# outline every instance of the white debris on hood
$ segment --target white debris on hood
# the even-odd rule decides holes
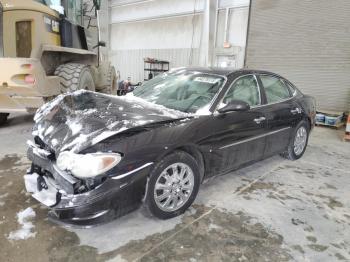
[[[36,214],[34,210],[30,207],[17,213],[17,219],[18,223],[22,226],[19,230],[11,232],[10,233],[8,237],[9,240],[24,240],[36,236],[36,232],[31,232],[34,227],[33,223],[30,220],[34,218]]]
[[[142,110],[135,111],[141,111],[139,115],[137,114],[130,116],[130,119],[122,119],[128,115],[123,112],[123,117],[119,119],[108,114],[108,108],[112,106],[121,111],[127,111],[122,105],[118,105],[118,99],[123,104],[126,102],[130,104],[132,108],[145,109],[150,109],[152,113],[148,115],[158,116],[158,118],[162,118],[178,119],[193,116],[193,115],[152,103],[133,95],[128,95],[121,97],[111,95],[99,94],[85,90],[80,90],[72,93],[60,95],[55,99],[41,107],[37,112],[34,119],[37,123],[32,135],[38,135],[42,140],[46,136],[50,136],[52,140],[50,142],[53,149],[57,149],[61,152],[68,150],[74,152],[78,152],[83,147],[88,145],[91,146],[109,137],[128,129],[140,126],[154,122],[153,118],[146,115],[142,115]],[[76,97],[84,93],[90,93],[96,96],[112,97],[114,99],[106,106],[107,112],[100,112],[98,108],[89,108],[81,110],[72,110],[71,114],[65,114],[64,123],[71,132],[62,139],[66,141],[61,141],[52,135],[56,130],[50,124],[50,114],[56,114],[50,110],[61,110],[55,106],[65,106],[63,101],[66,96]],[[109,119],[105,125],[95,129],[90,130],[86,129],[85,122],[90,117],[96,119],[105,117]],[[46,117],[48,121],[41,121]]]
[[[53,147],[56,147],[57,143],[58,145],[58,140],[55,138],[51,140],[51,143]]]
[[[79,136],[69,143],[64,145],[61,150],[62,151],[67,150],[65,149],[72,147],[70,146],[75,146],[70,150],[74,152],[76,149],[80,147],[80,145],[84,143],[88,140],[89,136],[90,135],[80,134]]]
[[[97,112],[97,109],[95,108],[88,108],[90,109],[78,110],[76,112],[77,114],[90,115]]]
[[[45,132],[45,136],[49,135],[54,129],[54,127],[53,126],[49,126],[46,130]]]
[[[88,91],[83,89],[81,90],[75,91],[74,93],[70,93],[62,94],[58,96],[50,102],[46,103],[39,108],[36,112],[34,119],[35,122],[38,122],[46,115],[55,107],[60,104],[63,99],[67,96],[77,96],[85,92],[89,92]]]
[[[139,97],[133,96],[135,95],[130,94],[125,96],[119,97],[113,97],[115,98],[127,101],[127,102],[134,103],[133,107],[136,108],[142,108],[147,107],[156,109],[162,112],[162,115],[165,116],[172,118],[176,118],[187,117],[191,116],[194,114],[186,113],[177,110],[171,109],[164,106],[149,102]]]
[[[94,145],[102,141],[107,138],[112,136],[125,130],[126,130],[126,128],[122,128],[117,131],[105,131],[100,134],[96,137],[92,139],[92,145]]]
[[[81,131],[82,127],[82,123],[81,125],[80,120],[79,118],[67,118],[66,125],[69,126],[69,127],[71,131],[73,136],[77,134]]]

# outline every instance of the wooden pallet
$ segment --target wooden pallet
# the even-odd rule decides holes
[[[344,122],[340,122],[334,125],[331,125],[320,122],[316,122],[316,124],[315,122],[316,126],[323,126],[330,127],[338,129],[346,124]]]

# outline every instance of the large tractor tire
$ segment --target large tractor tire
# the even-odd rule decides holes
[[[0,113],[0,126],[6,123],[9,113]]]
[[[66,63],[68,64],[63,64],[58,67],[55,71],[55,75],[61,78],[60,84],[61,82],[61,93],[73,92],[82,89],[93,91],[95,91],[95,85],[93,77],[90,69],[88,65],[75,63]]]
[[[109,84],[100,90],[101,93],[111,94],[115,95],[116,93],[117,95],[118,83],[117,79],[118,80],[115,69],[113,66],[109,66],[107,76],[107,83]]]

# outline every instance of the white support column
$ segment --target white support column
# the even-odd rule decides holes
[[[217,0],[205,0],[205,7],[204,11],[203,20],[202,34],[199,58],[199,62],[201,66],[212,66],[214,62],[214,46],[215,38],[216,22],[218,2]]]

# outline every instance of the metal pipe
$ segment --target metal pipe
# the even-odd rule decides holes
[[[248,66],[246,65],[247,59],[247,55],[249,35],[251,19],[252,6],[252,2],[254,1],[250,0],[249,6],[248,19],[247,30],[246,34],[246,38],[244,57],[244,62],[243,67],[245,68]]]
[[[112,21],[110,24],[120,24],[129,23],[144,22],[157,20],[166,19],[176,18],[189,16],[198,15],[202,15],[203,13],[203,11],[195,11],[195,13],[191,12],[188,12],[174,13],[170,15],[160,15],[152,17],[143,18],[137,19],[132,19],[115,22]]]
[[[229,16],[230,8],[226,8],[225,19],[224,35],[224,43],[226,43],[228,38],[228,24]]]
[[[128,2],[117,4],[110,4],[109,7],[112,8],[127,6],[140,4],[149,2],[153,2],[155,0],[140,0],[138,1]]]

